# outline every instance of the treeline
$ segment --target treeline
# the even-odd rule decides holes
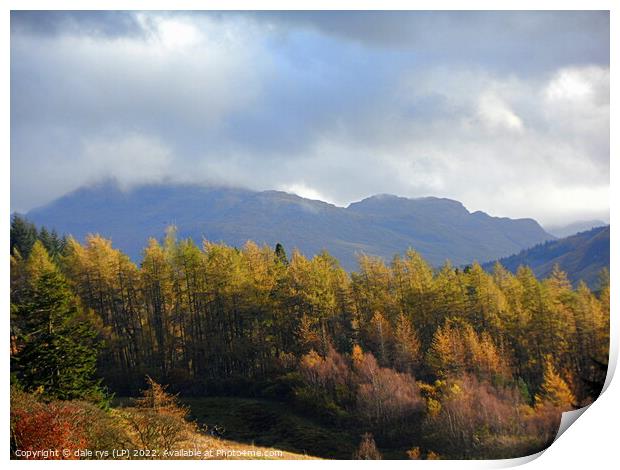
[[[89,236],[84,245],[69,237],[52,256],[40,238],[23,248],[19,233],[11,234],[12,355],[16,380],[32,388],[31,360],[24,360],[25,351],[32,350],[32,311],[52,307],[33,306],[31,299],[44,297],[59,284],[74,313],[64,314],[72,328],[87,324],[97,335],[97,372],[86,375],[100,377],[110,389],[124,395],[137,393],[146,374],[188,395],[256,393],[290,401],[336,423],[361,423],[382,443],[404,438],[423,447],[410,453],[425,456],[429,450],[452,457],[507,456],[539,448],[554,437],[560,412],[589,403],[598,396],[605,378],[609,341],[609,280],[604,272],[596,295],[582,283],[575,290],[559,268],[541,282],[524,266],[514,276],[498,264],[491,275],[476,264],[461,270],[448,264],[434,270],[412,249],[387,265],[380,259],[361,255],[357,272],[348,274],[326,251],[310,259],[295,251],[289,259],[280,244],[275,250],[249,242],[241,249],[205,241],[200,247],[190,240],[178,240],[172,228],[161,243],[151,238],[138,266],[101,236]],[[96,340],[80,329],[75,343],[87,350]]]

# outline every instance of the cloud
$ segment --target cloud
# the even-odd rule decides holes
[[[146,12],[110,14],[30,13],[12,13],[11,62],[11,200],[13,209],[26,210],[98,178],[114,177],[127,186],[160,180],[238,185],[255,189],[281,189],[343,205],[375,193],[393,193],[411,197],[431,195],[456,198],[472,210],[483,210],[499,216],[535,217],[548,224],[576,218],[608,218],[609,155],[609,16],[603,12],[420,12],[406,13],[366,12],[232,13]]]
[[[282,186],[280,189],[286,192],[294,194],[307,199],[325,201],[329,199],[315,189],[306,185],[303,181],[299,183],[296,183]]]
[[[174,160],[170,150],[156,138],[134,133],[104,138],[87,139],[83,144],[80,173],[81,176],[86,177],[93,183],[103,179],[116,179],[121,188],[129,188],[136,184],[162,181],[171,173]]]
[[[498,97],[490,93],[481,96],[479,99],[478,113],[481,119],[483,125],[489,126],[493,129],[498,128],[503,128],[512,131],[523,131],[523,121]]]
[[[136,15],[126,11],[35,11],[24,10],[11,12],[11,35],[30,34],[44,37],[60,35],[86,35],[98,37],[111,37],[134,36],[141,34],[141,28]]]

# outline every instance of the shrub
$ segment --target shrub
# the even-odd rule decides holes
[[[442,451],[456,457],[501,457],[504,450],[499,441],[508,436],[520,437],[523,431],[519,391],[510,389],[497,389],[485,383],[479,382],[475,377],[466,375],[458,379],[445,382],[439,382],[437,395],[429,394],[427,401],[429,408],[425,428],[428,443],[440,447]]]
[[[409,459],[414,460],[420,460],[421,458],[421,451],[419,447],[414,447],[406,452]]]
[[[186,439],[195,427],[186,420],[189,413],[189,409],[180,405],[176,396],[167,393],[165,388],[147,376],[148,387],[142,393],[142,397],[133,400],[134,407],[125,409],[123,415],[126,422],[133,433],[138,448],[153,450],[171,450],[180,442]]]
[[[389,424],[401,423],[421,409],[423,403],[418,386],[412,376],[408,374],[399,373],[391,369],[379,367],[372,354],[365,354],[363,360],[356,365],[356,369],[360,383],[357,393],[357,405],[360,415],[370,424],[382,426]]]
[[[31,451],[46,449],[57,451],[48,454],[48,458],[77,459],[81,457],[80,450],[103,451],[108,450],[111,457],[111,450],[125,448],[128,442],[128,437],[117,417],[111,412],[107,412],[92,403],[80,401],[57,401],[45,402],[40,400],[38,396],[13,389],[11,393],[11,452],[14,456],[16,450]],[[64,455],[62,450],[69,450],[69,455]]]
[[[84,428],[88,421],[88,417],[83,408],[71,402],[57,402],[45,403],[38,401],[36,397],[22,392],[12,391],[11,399],[10,423],[11,427],[11,454],[15,457],[15,451],[37,451],[48,449],[56,452],[33,458],[54,459],[77,459],[75,451],[86,448],[88,443]],[[62,453],[65,449],[69,451],[69,455]]]
[[[357,460],[381,460],[382,456],[376,446],[373,436],[369,433],[365,433],[362,437],[362,439],[358,448],[352,457]]]

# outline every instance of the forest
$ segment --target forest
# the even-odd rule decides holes
[[[284,246],[259,246],[249,240],[241,249],[206,241],[179,240],[172,226],[161,241],[148,239],[139,264],[114,247],[111,241],[95,234],[81,243],[14,216],[11,226],[11,450],[33,448],[61,434],[56,428],[41,426],[47,417],[88,411],[101,429],[97,436],[81,435],[69,419],[62,422],[68,445],[109,450],[126,438],[137,446],[173,450],[180,443],[163,440],[179,423],[194,424],[200,403],[267,403],[275,421],[287,412],[311,421],[330,438],[331,447],[315,433],[285,450],[327,458],[444,458],[471,459],[520,457],[546,448],[555,438],[562,412],[590,404],[600,393],[606,376],[609,345],[610,275],[604,270],[594,292],[582,282],[574,286],[557,266],[543,281],[524,265],[514,275],[497,263],[490,274],[479,265],[432,267],[412,249],[386,263],[380,258],[360,255],[357,270],[349,273],[326,251],[309,259],[296,250],[287,254]],[[268,421],[246,431],[257,439],[270,430]]]

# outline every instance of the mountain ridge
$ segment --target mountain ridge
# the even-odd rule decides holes
[[[513,273],[522,265],[530,267],[538,278],[543,278],[548,276],[556,264],[567,273],[569,280],[574,284],[583,281],[591,288],[598,288],[600,270],[610,267],[610,224],[602,227],[597,227],[560,239],[545,242],[524,250],[511,256],[483,264],[484,269],[491,271],[496,261]]]
[[[358,253],[380,256],[387,260],[411,247],[415,249],[433,265],[440,265],[448,259],[455,264],[464,264],[476,260],[482,262],[516,253],[522,249],[553,238],[534,219],[512,219],[492,216],[480,211],[471,212],[459,201],[431,196],[414,199],[391,195],[375,195],[342,207],[277,190],[259,191],[232,187],[183,184],[149,184],[123,190],[115,182],[106,182],[80,188],[24,215],[31,221],[83,239],[87,233],[96,233],[112,238],[113,244],[137,260],[149,237],[160,238],[167,225],[177,225],[181,237],[191,237],[198,243],[202,238],[239,246],[248,240],[273,245],[279,241],[289,251],[296,247],[310,257],[325,248],[342,262],[343,267],[350,270],[356,268],[356,257]]]

